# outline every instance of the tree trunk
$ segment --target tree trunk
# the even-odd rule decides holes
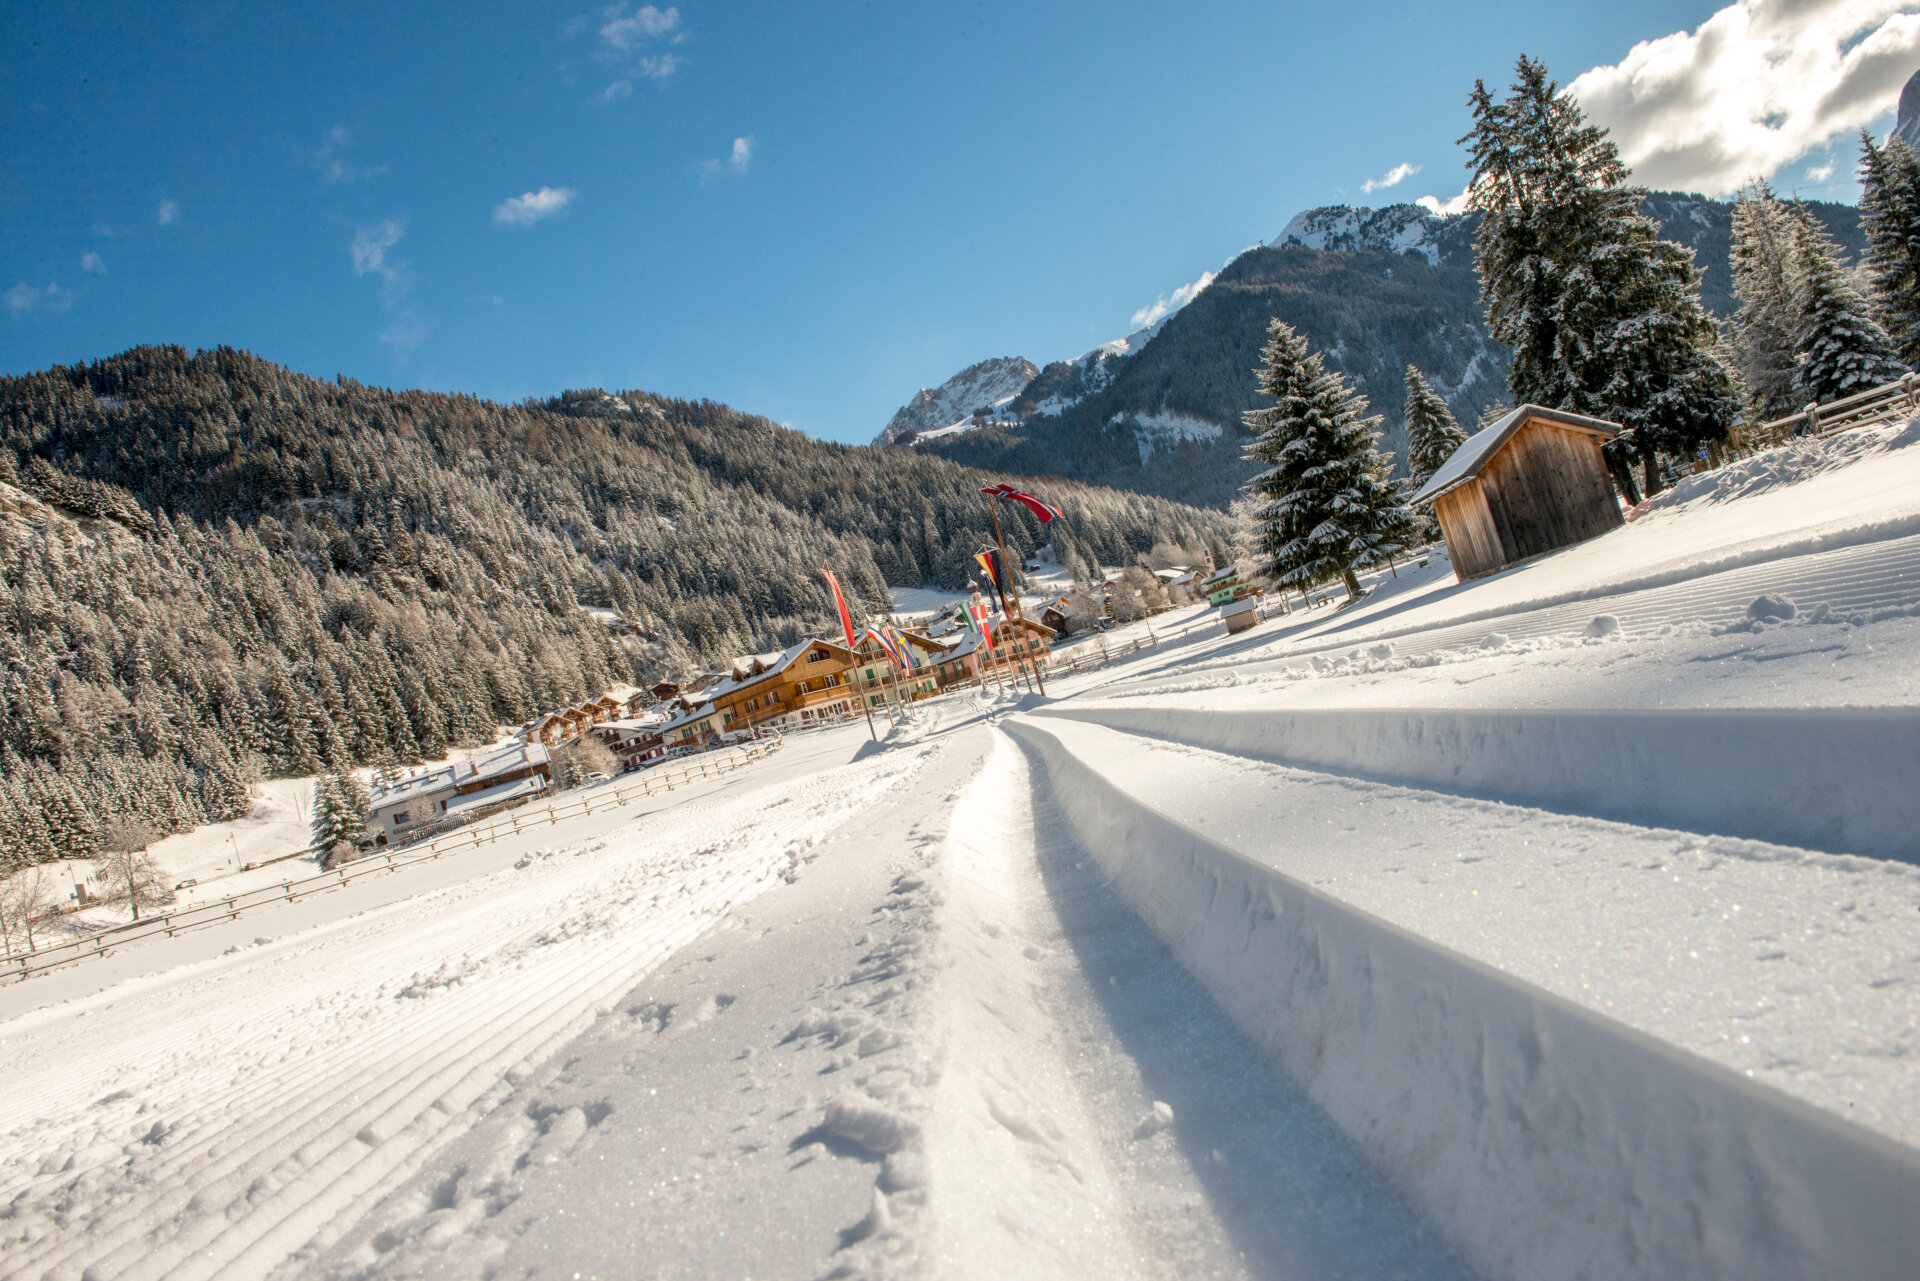
[[[1651,447],[1643,446],[1641,450],[1646,492],[1650,497],[1660,492],[1662,488],[1656,453]]]
[[[1628,461],[1613,449],[1609,448],[1603,452],[1609,470],[1629,506],[1636,506],[1643,500]]]
[[[1349,595],[1349,600],[1358,600],[1362,594],[1358,580],[1351,567],[1342,570],[1342,579]]]

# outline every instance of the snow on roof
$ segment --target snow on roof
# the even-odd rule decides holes
[[[473,757],[463,762],[449,762],[434,766],[423,773],[372,789],[370,793],[370,811],[402,801],[410,801],[452,790],[461,783],[526,766],[543,764],[550,758],[547,749],[539,743],[515,744],[504,749]]]
[[[1223,581],[1238,575],[1238,565],[1228,565],[1216,570],[1202,579],[1203,585]]]
[[[688,724],[714,714],[715,708],[711,702],[704,702],[698,706],[683,712],[658,727],[663,734],[683,727]]]
[[[536,774],[463,795],[447,803],[446,816],[458,816],[506,800],[537,793],[545,789],[545,780]]]
[[[1515,409],[1462,443],[1409,502],[1414,503],[1429,502],[1475,477],[1499,449],[1531,419],[1540,419],[1610,440],[1625,430],[1618,424],[1562,410],[1527,404]]]

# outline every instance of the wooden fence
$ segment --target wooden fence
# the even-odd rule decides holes
[[[1870,425],[1920,413],[1920,375],[1911,372],[1896,381],[1822,405],[1810,405],[1797,413],[1759,425],[1753,432],[1759,441],[1771,441],[1790,436],[1822,436],[1849,428]]]
[[[598,790],[573,800],[509,811],[428,840],[372,852],[318,875],[240,893],[221,900],[153,916],[40,948],[0,956],[0,980],[21,980],[87,959],[109,955],[120,945],[160,935],[170,936],[239,918],[241,912],[276,903],[291,903],[375,875],[387,874],[575,817],[581,817],[730,773],[780,750],[784,743],[777,734],[730,749],[707,753],[677,769],[654,768],[641,772],[635,781],[616,788]],[[247,865],[254,868],[315,853],[308,850]]]

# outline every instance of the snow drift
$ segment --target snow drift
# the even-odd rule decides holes
[[[1237,711],[1090,706],[1046,708],[1041,712],[1251,758],[1591,816],[1794,845],[1830,852],[1873,855],[1920,863],[1920,750],[1920,708],[1551,710],[1376,709]]]
[[[1038,724],[1019,718],[1006,726],[1045,766],[1066,816],[1119,891],[1231,1016],[1492,1276],[1907,1277],[1920,1243],[1920,1159],[1914,1152],[1393,926],[1194,832],[1125,794]]]

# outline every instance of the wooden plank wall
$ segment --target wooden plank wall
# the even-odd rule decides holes
[[[1465,579],[1492,572],[1502,566],[1507,559],[1485,498],[1477,484],[1471,482],[1434,500],[1434,510],[1447,541],[1450,559],[1459,577]]]
[[[1462,579],[1488,574],[1520,560],[1594,537],[1624,523],[1598,438],[1543,419],[1531,419],[1499,449],[1475,479],[1434,501],[1434,510],[1448,541],[1453,564]]]
[[[1598,438],[1542,419],[1529,421],[1487,464],[1478,478],[1509,560],[1519,560],[1590,538],[1624,523]]]

